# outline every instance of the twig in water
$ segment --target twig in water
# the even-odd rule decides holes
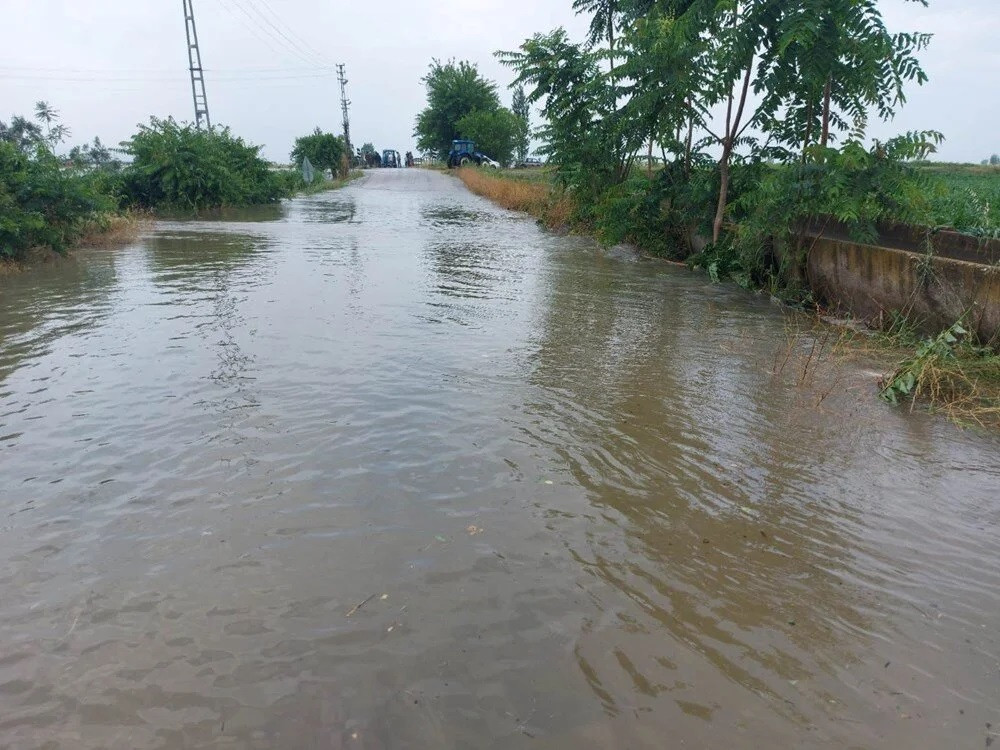
[[[360,603],[353,607],[346,615],[346,617],[350,617],[354,614],[375,597],[375,594],[372,594]]]

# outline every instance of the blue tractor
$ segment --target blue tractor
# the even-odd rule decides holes
[[[474,141],[463,139],[452,140],[452,146],[448,156],[448,167],[451,168],[474,165],[481,165],[485,162],[491,161],[487,156],[476,151]]]
[[[381,166],[388,168],[398,168],[402,167],[402,162],[398,151],[388,149],[383,151]]]

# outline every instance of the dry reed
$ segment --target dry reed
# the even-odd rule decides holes
[[[471,168],[459,169],[458,176],[473,193],[484,197],[505,208],[530,214],[541,220],[550,228],[568,228],[575,207],[567,194],[556,192],[550,184],[543,182],[510,179],[497,175],[490,175],[479,169]]]

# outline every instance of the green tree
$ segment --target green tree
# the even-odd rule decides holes
[[[342,170],[342,158],[346,152],[342,137],[328,133],[324,133],[318,126],[312,134],[297,138],[290,156],[294,163],[301,168],[304,159],[308,158],[314,167],[320,170],[331,169],[331,174],[335,175]]]
[[[618,89],[608,75],[600,70],[601,53],[570,42],[564,29],[560,28],[548,34],[537,34],[523,43],[517,51],[496,53],[502,64],[512,67],[517,73],[514,85],[529,85],[528,99],[530,103],[542,102],[541,112],[546,122],[539,133],[546,143],[541,150],[558,169],[560,182],[587,192],[592,199],[604,187],[621,183],[627,175],[642,135],[631,128],[618,107]]]
[[[0,140],[15,145],[20,151],[25,152],[33,151],[39,146],[45,144],[45,137],[39,125],[22,116],[14,115],[8,124],[0,121]]]
[[[420,80],[426,85],[428,106],[417,115],[414,132],[420,151],[435,153],[444,159],[451,147],[451,142],[461,136],[458,124],[462,118],[474,112],[492,112],[501,108],[496,85],[481,76],[476,65],[467,61],[442,63],[435,58],[430,65],[428,73]]]
[[[527,158],[530,148],[530,137],[531,133],[530,118],[530,104],[527,99],[523,86],[518,85],[514,88],[511,111],[519,119],[519,130],[516,145],[516,154],[518,161],[523,163]]]
[[[35,106],[35,118],[40,122],[45,124],[46,129],[44,139],[47,143],[50,149],[52,149],[68,137],[71,132],[68,126],[59,122],[60,116],[58,111],[48,103],[44,101],[38,101]]]
[[[112,153],[102,142],[99,137],[95,137],[91,144],[86,143],[81,146],[76,146],[69,152],[69,159],[77,168],[104,168],[118,165]]]
[[[512,112],[504,107],[491,111],[476,111],[462,117],[457,124],[461,137],[475,141],[477,150],[505,165],[510,163],[518,146],[518,141],[522,132],[522,121]]]
[[[775,41],[765,52],[764,69],[756,88],[765,92],[764,111],[781,115],[765,125],[769,135],[789,149],[789,157],[805,159],[810,145],[816,143],[826,148],[835,137],[834,132],[850,131],[850,138],[862,139],[871,111],[884,121],[891,119],[900,105],[906,102],[905,85],[912,82],[921,85],[927,78],[915,55],[929,44],[930,35],[917,33],[889,33],[876,0],[791,0],[784,5],[776,28]],[[926,6],[926,0],[912,0]]]

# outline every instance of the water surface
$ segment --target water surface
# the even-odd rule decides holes
[[[871,362],[808,359],[821,331],[790,335],[802,323],[765,299],[661,263],[607,258],[585,239],[555,236],[468,193],[452,178],[417,170],[384,170],[342,191],[298,199],[276,209],[160,223],[131,248],[81,253],[75,260],[0,281],[0,748],[616,748],[721,747],[981,748],[1000,724],[1000,441],[877,402]]]

